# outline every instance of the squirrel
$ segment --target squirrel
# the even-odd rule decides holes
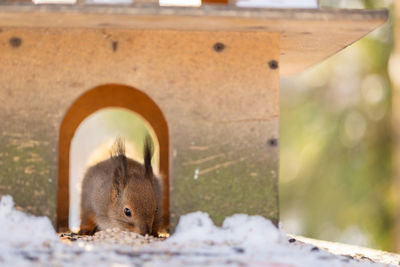
[[[125,145],[122,139],[117,138],[114,144],[109,158],[89,168],[85,174],[82,183],[81,206],[81,221],[79,234],[88,235],[92,235],[99,230],[104,230],[108,228],[118,228],[121,230],[133,231],[142,235],[149,234],[154,236],[158,236],[158,232],[161,225],[161,187],[159,179],[153,172],[151,164],[151,159],[153,155],[153,144],[150,136],[146,136],[143,151],[144,165],[138,162],[125,156]]]

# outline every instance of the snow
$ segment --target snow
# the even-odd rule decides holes
[[[217,245],[222,245],[227,244],[237,246],[242,246],[253,249],[265,247],[277,243],[282,239],[286,240],[286,236],[280,231],[269,221],[260,216],[250,216],[242,214],[237,214],[231,217],[226,218],[221,227],[216,227],[207,213],[201,212],[195,212],[181,217],[178,225],[173,236],[170,237],[167,242],[174,242],[180,244],[189,244],[205,242],[212,242]]]
[[[275,266],[380,266],[379,264],[375,264],[368,262],[347,261],[346,257],[334,255],[324,250],[320,250],[312,245],[306,244],[297,245],[288,242],[289,238],[285,231],[276,227],[268,220],[260,216],[250,216],[243,214],[237,214],[225,219],[221,227],[216,227],[207,213],[199,212],[195,212],[181,217],[175,232],[169,239],[164,242],[168,246],[173,245],[183,251],[190,249],[196,249],[203,252],[210,252],[214,253],[214,260],[220,258],[216,255],[222,255],[232,260],[245,263],[250,265]]]
[[[215,226],[207,213],[201,212],[195,212],[181,217],[175,232],[171,237],[164,241],[158,241],[134,247],[125,245],[101,244],[79,241],[72,242],[68,244],[60,241],[48,218],[30,216],[15,209],[11,196],[4,196],[0,201],[0,265],[9,266],[54,266],[130,266],[134,265],[159,266],[278,266],[355,266],[389,266],[362,260],[354,260],[344,256],[336,255],[302,242],[288,242],[289,237],[283,230],[276,227],[268,220],[260,216],[250,216],[243,214],[237,214],[225,219],[221,227]],[[113,232],[105,230],[104,234]]]
[[[13,200],[11,196],[3,196],[0,201],[0,249],[12,247],[37,247],[41,246],[45,243],[48,243],[58,241],[57,236],[50,221],[47,217],[38,217],[30,216],[20,211],[15,210]]]

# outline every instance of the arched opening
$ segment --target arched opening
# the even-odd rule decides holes
[[[78,127],[71,142],[70,149],[69,180],[69,194],[70,198],[69,209],[69,229],[74,232],[79,231],[81,206],[82,182],[84,175],[89,167],[93,166],[102,161],[109,159],[112,146],[113,146],[117,138],[121,138],[125,142],[126,156],[143,164],[143,147],[146,136],[149,135],[153,141],[154,152],[152,160],[152,164],[153,172],[161,179],[159,172],[159,143],[154,131],[149,123],[143,117],[136,113],[124,108],[108,107],[97,111],[88,116]]]
[[[167,123],[161,111],[152,99],[142,92],[132,87],[121,85],[111,84],[99,86],[86,92],[75,101],[66,113],[60,127],[59,140],[58,163],[58,179],[57,202],[57,231],[68,231],[69,220],[70,196],[70,159],[71,143],[76,131],[81,123],[92,114],[102,109],[111,107],[126,109],[140,115],[143,119],[149,123],[154,132],[159,144],[159,169],[162,177],[163,195],[162,201],[163,217],[163,225],[166,230],[169,226],[169,161],[168,157],[169,143],[168,128]]]

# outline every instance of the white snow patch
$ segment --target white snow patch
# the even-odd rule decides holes
[[[245,247],[253,247],[251,248],[263,247],[275,244],[283,240],[286,242],[286,234],[281,230],[274,226],[270,220],[267,220],[261,216],[250,216],[243,214],[237,214],[232,216],[225,219],[222,226],[229,235],[234,237],[234,241],[238,242],[242,242]]]
[[[221,231],[214,225],[211,219],[208,214],[199,211],[181,217],[173,235],[167,240],[170,242],[180,243],[182,244],[190,242],[202,242],[210,240],[216,241],[221,236],[217,234]]]
[[[14,209],[14,205],[11,197],[7,196],[0,199],[0,265],[5,266],[128,266],[136,265],[157,266],[301,266],[315,267],[320,266],[383,266],[383,264],[352,260],[300,242],[288,243],[288,237],[282,229],[278,229],[268,220],[260,216],[251,216],[239,214],[226,218],[221,227],[216,227],[206,212],[195,212],[181,217],[175,232],[170,238],[163,242],[155,242],[144,246],[134,247],[118,245],[98,245],[81,241],[74,241],[70,245],[60,242],[48,218],[30,216]]]
[[[286,235],[275,226],[268,220],[260,216],[250,216],[243,214],[237,214],[227,218],[224,221],[222,227],[216,227],[207,213],[201,212],[194,212],[181,217],[174,234],[166,241],[182,244],[197,242],[205,242],[217,244],[227,244],[236,246],[239,245],[254,249],[261,247],[269,246],[280,242],[281,239],[286,240]]]
[[[317,248],[312,245],[297,242],[292,244],[288,242],[289,237],[283,229],[278,228],[269,221],[261,216],[250,216],[243,214],[237,214],[225,219],[221,227],[215,226],[207,213],[201,212],[194,212],[181,217],[174,233],[171,237],[164,242],[160,244],[160,247],[173,252],[175,250],[182,254],[186,254],[185,262],[200,262],[207,265],[218,266],[244,265],[253,266],[307,266],[311,267],[324,266],[381,266],[383,264],[357,261],[351,261],[345,257],[332,254],[325,250]]]
[[[11,196],[3,196],[0,201],[0,248],[18,247],[21,248],[29,246],[37,247],[50,242],[59,241],[55,231],[50,221],[47,217],[36,217],[28,215],[20,211],[15,210],[13,200]]]

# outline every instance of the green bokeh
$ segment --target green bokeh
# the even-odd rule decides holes
[[[281,147],[280,182],[281,216],[283,223],[287,225],[290,231],[313,238],[352,243],[388,250],[394,250],[394,203],[392,183],[391,152],[392,146],[391,123],[391,91],[387,68],[392,46],[391,22],[382,28],[317,66],[294,78],[281,80],[281,112],[280,125]],[[355,6],[360,5],[369,8],[390,6],[390,1],[347,1]],[[321,6],[337,6],[340,1],[321,1]]]

